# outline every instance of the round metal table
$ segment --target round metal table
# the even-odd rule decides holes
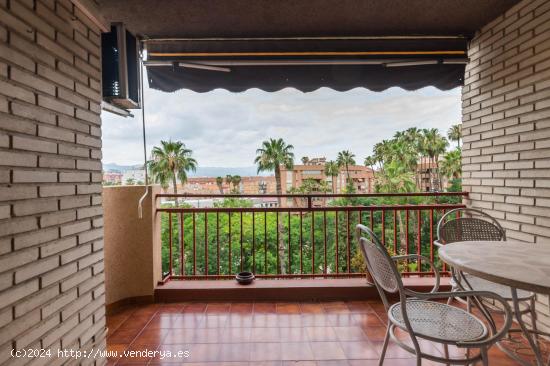
[[[517,296],[517,289],[524,290],[546,295],[550,295],[550,243],[542,244],[535,244],[513,241],[492,242],[474,241],[458,242],[445,245],[439,249],[439,258],[451,266],[456,270],[464,272],[477,277],[504,285],[510,286],[512,290],[513,306],[517,322],[535,355],[537,365],[542,366],[543,362],[540,348],[533,335],[534,331],[528,328],[522,319]]]

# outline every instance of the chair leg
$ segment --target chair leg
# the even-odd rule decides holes
[[[445,344],[443,345],[444,349],[444,355],[447,361],[448,360],[450,359],[449,354],[449,348],[447,344]],[[452,365],[448,362],[445,364],[448,366]]]
[[[383,366],[386,352],[388,346],[390,335],[390,324],[388,324],[385,336],[382,350],[380,355],[379,362],[379,366]]]
[[[471,313],[471,299],[468,297],[466,301],[467,301],[467,312],[470,313]]]
[[[489,361],[488,357],[487,348],[485,347],[483,347],[479,350],[481,351],[482,363],[483,366],[487,366],[489,365]]]

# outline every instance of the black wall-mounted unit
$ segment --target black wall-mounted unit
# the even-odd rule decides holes
[[[140,94],[141,83],[139,69],[139,44],[137,38],[128,31],[127,31],[122,23],[117,23],[112,25],[111,32],[102,34],[102,77],[103,99],[107,102],[119,107],[127,109],[138,109],[141,107]]]

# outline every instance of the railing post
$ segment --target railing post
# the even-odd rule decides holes
[[[173,272],[173,265],[172,250],[173,240],[172,235],[173,237],[172,228],[172,213],[170,212],[168,216],[169,228],[169,276],[172,276]]]

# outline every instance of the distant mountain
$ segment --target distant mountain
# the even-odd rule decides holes
[[[255,175],[268,176],[273,174],[271,173],[262,173],[258,174],[256,166],[252,166],[248,167],[198,167],[196,172],[189,172],[188,177],[215,177],[220,176],[224,177],[229,174],[231,175],[250,176],[257,176]],[[141,169],[142,165],[141,164],[133,165],[121,165],[114,163],[106,163],[102,165],[104,171],[119,171],[123,173],[128,170]]]
[[[124,172],[128,170],[142,169],[143,165],[142,164],[130,165],[121,165],[114,163],[104,163],[103,166],[103,170],[106,171],[117,171]]]

